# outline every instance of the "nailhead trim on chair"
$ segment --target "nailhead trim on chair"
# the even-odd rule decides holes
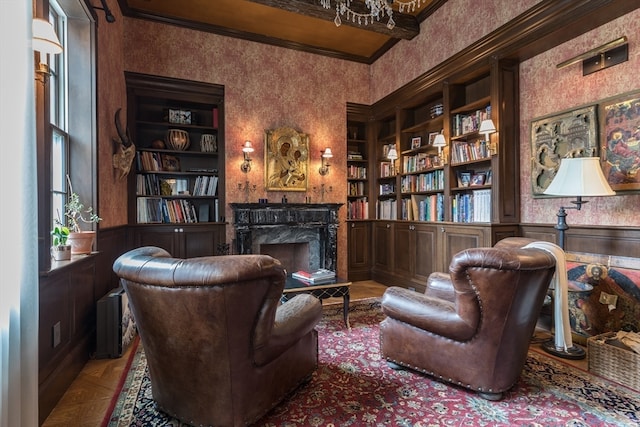
[[[395,359],[384,356],[386,360],[396,364],[397,365],[403,367],[426,374],[432,377],[448,382],[452,384],[461,386],[471,390],[483,393],[492,393],[501,394],[503,392],[496,392],[491,388],[485,389],[482,387],[473,386],[469,384],[464,385],[461,381],[455,382],[450,378],[446,380],[443,376],[433,373],[435,372],[425,370],[412,365],[401,362]],[[511,386],[504,390],[509,390],[516,383],[514,382]]]

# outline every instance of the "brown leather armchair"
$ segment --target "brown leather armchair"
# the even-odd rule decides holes
[[[526,360],[529,344],[550,282],[555,271],[555,258],[544,250],[520,248],[528,241],[506,239],[494,248],[477,248],[465,250],[455,255],[450,264],[450,274],[434,273],[430,275],[424,294],[398,287],[387,288],[382,299],[382,311],[387,316],[380,326],[380,342],[382,354],[392,368],[407,367],[478,392],[486,399],[500,400],[503,392],[511,388],[519,377]]]
[[[300,295],[280,305],[286,274],[279,261],[265,255],[237,255],[180,259],[171,258],[167,251],[155,247],[142,247],[118,257],[113,266],[127,293],[147,359],[154,400],[162,411],[192,425],[238,426],[251,424],[260,418],[297,387],[310,378],[318,364],[318,344],[315,326],[322,316],[320,300],[310,295]]]

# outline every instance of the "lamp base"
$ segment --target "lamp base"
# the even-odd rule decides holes
[[[581,348],[574,345],[566,350],[564,348],[560,348],[556,347],[554,340],[550,340],[541,344],[542,349],[551,354],[558,357],[567,359],[578,360],[583,359],[587,356],[585,350]]]

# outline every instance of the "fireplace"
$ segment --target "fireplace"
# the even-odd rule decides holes
[[[292,204],[258,203],[231,203],[234,214],[234,225],[236,232],[235,247],[237,254],[268,254],[281,260],[289,272],[300,269],[314,270],[320,268],[337,271],[337,243],[338,211],[342,204]]]

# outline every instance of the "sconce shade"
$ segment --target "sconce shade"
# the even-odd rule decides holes
[[[496,132],[496,130],[495,125],[491,119],[487,119],[482,121],[478,132],[481,133],[488,134]]]
[[[322,154],[322,157],[325,158],[332,158],[333,156],[332,152],[330,148],[326,148]]]
[[[249,140],[245,141],[242,147],[242,151],[245,153],[249,153],[254,152],[254,147],[253,149],[251,141],[247,141]]]
[[[565,158],[561,159],[561,163],[556,175],[544,193],[548,195],[567,196],[571,197],[578,196],[610,196],[615,195],[604,176],[600,165],[599,158],[595,157],[582,157],[578,158]]]
[[[442,147],[446,146],[446,140],[444,135],[443,134],[440,134],[436,135],[433,142],[433,146],[436,147]]]
[[[39,18],[34,18],[32,24],[33,39],[32,40],[33,50],[40,52],[42,54],[60,54],[62,51],[62,47],[51,23]]]
[[[398,158],[398,154],[396,149],[397,148],[394,147],[390,148],[387,154],[387,158],[390,160],[395,160]]]

